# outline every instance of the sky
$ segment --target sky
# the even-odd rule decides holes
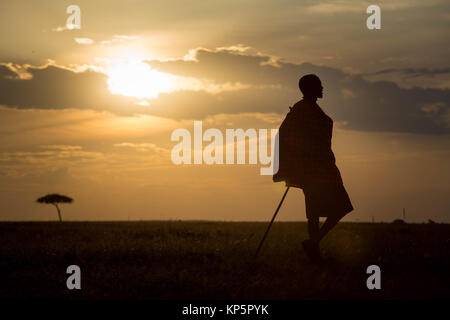
[[[172,133],[182,127],[194,133],[194,121],[202,121],[204,129],[215,128],[225,135],[226,129],[277,129],[291,106],[301,99],[297,81],[303,74],[314,73],[322,79],[325,96],[317,102],[334,121],[332,148],[346,188],[355,208],[344,220],[388,222],[402,217],[403,207],[408,222],[450,222],[450,65],[448,61],[450,54],[450,3],[444,0],[348,1],[295,0],[123,1],[37,1],[5,0],[0,2],[0,220],[57,220],[54,207],[35,203],[37,198],[48,193],[60,193],[73,197],[74,203],[61,206],[64,220],[178,220],[265,221],[270,219],[285,188],[284,183],[273,183],[271,176],[260,174],[260,164],[173,164],[170,153],[177,142],[171,140]],[[304,197],[300,188],[290,191],[277,219],[281,221],[305,221]],[[381,29],[368,29],[366,8],[374,3],[381,8]],[[80,10],[80,29],[68,29],[66,8],[76,4]]]

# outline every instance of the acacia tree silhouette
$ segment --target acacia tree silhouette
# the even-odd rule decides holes
[[[73,199],[69,197],[63,195],[57,194],[48,194],[44,196],[37,199],[36,202],[40,203],[51,204],[55,206],[57,210],[60,223],[62,220],[60,209],[58,205],[58,203],[72,203]]]

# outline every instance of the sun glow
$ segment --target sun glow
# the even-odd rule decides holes
[[[109,77],[108,83],[109,89],[113,94],[118,94],[136,97],[142,99],[146,98],[150,99],[158,97],[158,93],[174,91],[174,82],[171,75],[151,69],[149,65],[141,61],[135,60],[137,61],[128,61],[116,63],[106,70]]]

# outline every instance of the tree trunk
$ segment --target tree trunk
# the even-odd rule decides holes
[[[62,222],[62,218],[61,215],[60,210],[57,204],[56,203],[54,204],[56,208],[58,213],[59,221]]]

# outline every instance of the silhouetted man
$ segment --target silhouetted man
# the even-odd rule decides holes
[[[320,80],[315,74],[309,74],[302,77],[299,82],[299,87],[304,97],[292,107],[279,129],[279,170],[273,177],[274,182],[285,181],[288,186],[301,188],[305,196],[306,214],[308,221],[308,230],[310,238],[302,243],[304,249],[309,258],[315,261],[320,259],[319,243],[323,238],[340,220],[344,216],[354,209],[345,188],[339,170],[335,164],[335,158],[331,148],[333,121],[330,117],[326,115],[316,102],[318,98],[323,98],[323,88]],[[323,224],[319,229],[319,217],[328,217]]]

